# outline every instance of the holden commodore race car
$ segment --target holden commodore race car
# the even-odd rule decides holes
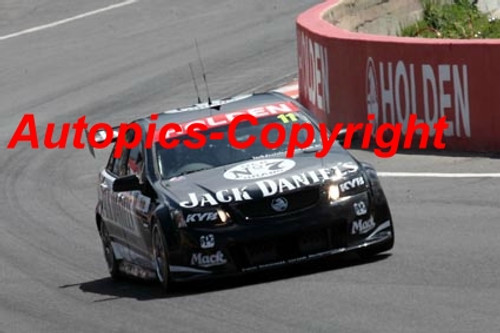
[[[322,159],[314,155],[323,147],[318,123],[312,114],[295,100],[274,92],[242,96],[165,112],[136,120],[133,124],[142,131],[126,131],[126,139],[137,144],[124,149],[122,154],[116,154],[118,147],[116,142],[106,166],[99,176],[98,198],[96,220],[110,274],[114,279],[126,274],[158,279],[165,289],[174,281],[182,281],[251,272],[308,261],[350,251],[367,256],[390,250],[394,242],[393,224],[388,204],[375,170],[371,165],[359,162],[336,141]],[[286,149],[293,124],[309,124],[314,130],[308,147],[295,149],[292,157],[288,158]],[[236,115],[252,115],[257,121],[242,121],[236,126],[231,125]],[[194,143],[194,138],[210,138],[194,149],[184,142]],[[254,139],[251,145],[235,147],[230,141],[230,136],[239,143]],[[260,140],[264,133],[275,144],[271,149]],[[185,130],[191,124],[203,124],[202,128],[190,133]],[[265,130],[277,122],[284,130]]]

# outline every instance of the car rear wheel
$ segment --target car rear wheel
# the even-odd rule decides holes
[[[115,256],[108,230],[104,222],[101,225],[100,232],[104,253],[109,273],[112,279],[116,280],[121,277],[119,269],[119,264]]]
[[[152,232],[152,244],[154,261],[156,268],[156,274],[159,281],[164,291],[167,290],[170,283],[170,273],[169,268],[167,251],[166,242],[162,232],[158,224],[154,224]]]

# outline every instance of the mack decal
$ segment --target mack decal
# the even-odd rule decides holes
[[[364,234],[370,231],[376,226],[372,215],[368,220],[359,219],[354,221],[353,220],[351,232],[352,235],[359,234]]]
[[[223,265],[227,263],[227,261],[222,252],[223,251],[218,251],[214,254],[211,254],[193,253],[191,260],[191,265],[202,267],[209,267],[214,266]]]

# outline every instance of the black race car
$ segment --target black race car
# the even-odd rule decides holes
[[[316,158],[315,153],[322,147],[316,119],[296,101],[278,93],[264,93],[245,96],[164,112],[155,117],[142,118],[135,121],[143,130],[137,145],[124,151],[118,159],[112,151],[106,167],[100,174],[96,220],[110,274],[115,279],[124,273],[158,279],[165,289],[173,281],[187,280],[244,273],[307,261],[353,250],[364,256],[392,249],[394,241],[393,223],[387,201],[373,167],[358,161],[336,142],[324,158]],[[269,150],[258,140],[244,149],[235,148],[228,140],[228,127],[234,117],[243,113],[258,116],[258,125],[242,121],[234,132],[236,140],[243,142],[251,136],[259,138],[264,125],[280,122],[289,135],[291,123],[311,124],[316,131],[310,147],[294,150],[294,158],[286,158],[286,143]],[[163,125],[177,123],[182,130],[192,123],[205,124],[204,131],[198,129],[197,134],[210,138],[201,148],[192,149],[183,144],[186,140],[197,141],[182,131],[158,131]],[[134,130],[126,133],[128,143],[134,141]],[[267,131],[270,141],[274,140],[272,131]],[[153,122],[155,134],[149,133]]]

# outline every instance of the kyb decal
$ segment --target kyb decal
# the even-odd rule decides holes
[[[191,265],[202,267],[208,267],[222,265],[227,263],[227,261],[222,252],[223,251],[218,251],[214,254],[211,254],[193,253],[191,260]]]
[[[288,159],[265,159],[263,160],[257,160],[241,164],[231,168],[224,173],[224,178],[231,180],[247,180],[258,179],[276,175],[280,174],[292,169],[295,165],[295,161]]]
[[[352,226],[351,233],[353,235],[357,234],[361,235],[366,233],[372,230],[376,226],[372,215],[368,220],[359,219],[352,222]]]
[[[205,212],[203,213],[191,213],[186,215],[186,223],[199,222],[209,222],[217,220],[218,216],[217,212]]]
[[[342,193],[356,188],[361,186],[365,185],[365,182],[363,177],[361,175],[360,177],[354,178],[345,182],[340,184],[339,187]]]

